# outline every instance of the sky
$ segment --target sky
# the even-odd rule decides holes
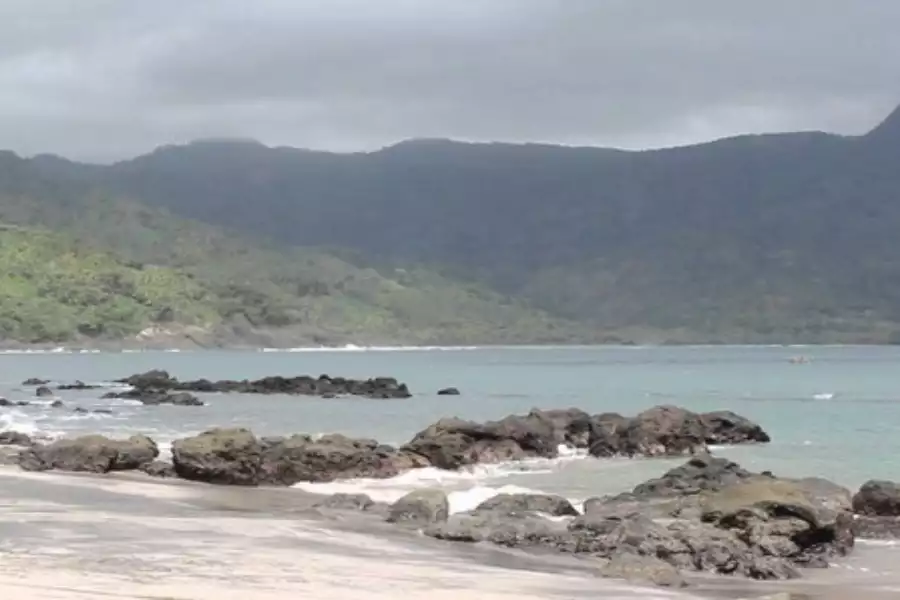
[[[735,134],[793,130],[821,130],[854,135],[872,128],[900,102],[900,2],[889,0],[759,0],[752,2],[701,0],[161,0],[134,2],[119,0],[1,0],[0,5],[0,146],[27,155],[49,152],[80,160],[106,162],[135,156],[159,145],[212,137],[250,137],[268,144],[345,151],[375,149],[407,138],[434,137],[644,148],[687,144]]]

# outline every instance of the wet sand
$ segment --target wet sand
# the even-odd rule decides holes
[[[396,599],[456,600],[467,596],[487,600],[576,600],[582,598],[631,599],[720,597],[725,598],[753,597],[781,591],[802,591],[819,600],[900,598],[900,578],[861,570],[877,549],[865,548],[844,567],[818,572],[806,582],[770,584],[699,578],[685,594],[636,587],[597,577],[590,561],[564,556],[534,556],[494,548],[441,542],[382,523],[378,519],[354,514],[322,513],[311,508],[317,497],[295,490],[262,490],[209,487],[182,482],[162,483],[135,476],[102,477],[26,473],[0,467],[0,598],[23,600],[151,599],[156,600],[275,600],[305,598],[325,600]],[[889,565],[896,565],[900,554],[882,554]],[[877,588],[898,584],[897,591]]]

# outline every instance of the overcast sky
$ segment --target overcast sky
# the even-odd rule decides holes
[[[738,133],[798,129],[859,133],[873,126],[900,101],[900,2],[889,0],[431,0],[1,0],[0,5],[0,146],[26,154],[52,152],[79,159],[106,161],[142,153],[158,145],[214,136],[254,137],[268,144],[346,150],[375,148],[409,137],[448,137],[473,140],[538,141],[635,148],[681,144]]]

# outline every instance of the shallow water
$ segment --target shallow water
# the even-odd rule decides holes
[[[693,347],[687,348],[497,348],[423,351],[211,352],[92,354],[0,354],[0,393],[11,400],[30,399],[34,391],[18,384],[30,376],[62,381],[100,382],[155,368],[165,368],[178,378],[253,378],[267,375],[328,374],[355,377],[390,375],[408,383],[415,396],[406,400],[332,399],[270,396],[209,395],[205,407],[138,406],[117,400],[98,400],[104,390],[60,393],[68,409],[39,406],[0,409],[0,428],[59,435],[92,432],[114,434],[147,433],[163,442],[214,426],[247,425],[260,434],[343,432],[398,444],[440,417],[453,415],[482,421],[532,409],[576,406],[592,413],[615,411],[630,415],[656,404],[675,404],[699,411],[729,409],[758,421],[774,438],[770,445],[716,450],[753,470],[769,470],[784,476],[823,476],[855,489],[868,478],[900,479],[900,384],[895,374],[900,360],[900,347]],[[537,490],[558,493],[575,500],[622,491],[677,464],[671,461],[587,460],[571,457],[556,461],[537,461],[525,465],[485,466],[460,474],[423,470],[388,481],[360,481],[301,487],[314,492],[363,491],[380,500],[389,501],[416,487],[435,484],[449,489],[454,510],[464,510],[500,491]],[[897,557],[886,548],[871,547],[855,558],[860,574],[877,569],[886,556]],[[73,416],[71,407],[113,408],[115,415]],[[460,387],[462,396],[438,398],[434,391],[445,386]],[[810,362],[796,365],[789,358],[801,354]]]

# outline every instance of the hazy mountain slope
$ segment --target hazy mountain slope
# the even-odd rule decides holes
[[[7,153],[0,156],[0,223],[49,231],[8,231],[3,241],[4,257],[28,257],[19,270],[28,273],[29,286],[1,281],[16,293],[0,298],[0,316],[27,325],[0,325],[0,341],[59,341],[90,337],[110,339],[130,336],[151,325],[175,331],[190,324],[194,342],[216,344],[297,345],[315,343],[466,343],[559,341],[579,338],[596,339],[596,332],[586,331],[477,285],[457,282],[420,268],[382,270],[360,267],[320,251],[269,247],[264,243],[136,203],[105,188],[97,169],[47,157],[27,161]],[[165,295],[137,292],[133,298],[124,290],[102,288],[99,293],[112,295],[116,311],[127,301],[129,314],[113,314],[86,292],[113,275],[134,279],[153,272],[155,282],[165,272]],[[53,252],[75,257],[59,273]],[[40,315],[46,316],[46,333],[39,328]]]
[[[665,330],[684,339],[747,341],[768,339],[808,341],[893,338],[900,329],[900,259],[894,250],[894,233],[900,224],[900,178],[894,166],[900,146],[900,111],[866,137],[850,138],[814,133],[746,136],[682,148],[643,152],[538,145],[464,144],[438,140],[410,141],[374,153],[342,155],[262,146],[251,142],[203,142],[160,150],[102,171],[106,183],[145,201],[187,215],[295,245],[347,247],[371,259],[434,265],[462,278],[473,278],[560,315],[611,329]]]

